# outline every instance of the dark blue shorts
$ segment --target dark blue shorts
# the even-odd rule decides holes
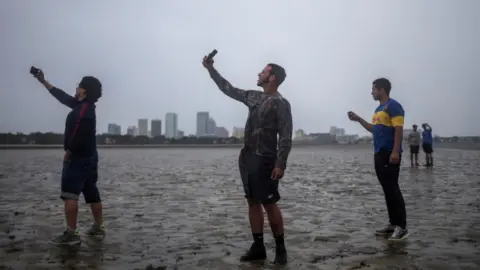
[[[247,152],[242,150],[239,159],[239,168],[246,198],[248,199],[250,203],[261,204],[276,204],[280,199],[280,195],[278,190],[279,180],[271,180],[271,175],[274,168],[275,167],[276,157],[264,156],[257,155],[254,153]]]
[[[61,198],[64,200],[78,200],[81,193],[83,193],[86,203],[94,203],[101,202],[99,191],[97,187],[98,175],[98,160],[95,158],[77,158],[70,161],[64,161],[63,166],[61,184]]]
[[[433,153],[433,149],[432,144],[427,143],[423,143],[422,147],[424,152],[427,154],[429,154]]]

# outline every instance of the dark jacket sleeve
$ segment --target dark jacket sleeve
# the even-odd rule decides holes
[[[73,109],[76,105],[77,107],[77,102],[75,98],[69,95],[62,90],[55,87],[50,88],[52,89],[48,89],[49,93],[54,97],[61,103],[68,107],[72,108]]]
[[[289,102],[285,99],[283,99],[278,102],[277,108],[278,130],[279,134],[278,147],[278,151],[276,165],[277,168],[286,169],[287,164],[287,160],[292,147],[292,139],[293,127],[291,109]]]
[[[80,149],[84,144],[85,140],[87,140],[90,135],[94,132],[95,126],[94,115],[90,106],[85,102],[80,108],[75,124],[74,129],[72,133],[68,142],[67,150],[74,153]]]
[[[258,95],[262,92],[250,90],[245,90],[235,87],[219,73],[214,67],[208,69],[209,73],[211,77],[218,87],[224,94],[233,99],[243,103],[247,106],[250,107],[258,102]]]

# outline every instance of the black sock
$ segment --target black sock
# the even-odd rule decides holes
[[[263,246],[264,241],[263,237],[263,233],[253,233],[253,237],[255,245],[256,244],[262,244]]]
[[[275,240],[276,246],[283,246],[285,244],[284,241],[284,234],[280,234],[280,235],[275,236]]]

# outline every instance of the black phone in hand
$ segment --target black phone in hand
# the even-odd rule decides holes
[[[207,61],[209,61],[213,59],[213,58],[218,52],[215,48],[207,57]]]
[[[33,76],[38,76],[40,73],[40,69],[37,68],[33,66],[31,66],[30,70],[30,74],[35,75]]]

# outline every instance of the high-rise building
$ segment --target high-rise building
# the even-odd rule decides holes
[[[129,126],[127,129],[127,135],[132,136],[137,136],[138,132],[137,127],[135,126]]]
[[[295,138],[293,139],[297,140],[302,139],[304,137],[305,137],[306,134],[305,134],[304,130],[300,129],[299,129],[295,131]]]
[[[121,135],[121,126],[114,123],[110,123],[109,125],[108,123],[108,129],[107,133],[110,135]]]
[[[158,119],[155,119],[151,120],[151,135],[152,137],[161,136],[162,134],[162,121]]]
[[[148,136],[148,119],[138,119],[138,130],[139,136]]]
[[[215,136],[216,132],[216,121],[211,117],[210,116],[207,122],[207,127],[206,134],[204,135],[211,136]]]
[[[232,137],[234,137],[240,139],[242,139],[244,137],[245,129],[240,127],[235,127],[233,128]]]
[[[197,112],[196,127],[196,136],[199,137],[204,136],[208,134],[208,122],[210,117],[209,116],[209,112]]]
[[[330,135],[334,136],[341,135],[345,135],[345,129],[341,128],[337,128],[336,126],[331,126],[330,129]]]
[[[175,113],[167,113],[165,116],[165,127],[166,125],[165,136],[167,138],[177,138],[178,128],[178,115]]]
[[[224,127],[216,127],[215,136],[219,138],[228,138],[229,134],[228,130]]]

